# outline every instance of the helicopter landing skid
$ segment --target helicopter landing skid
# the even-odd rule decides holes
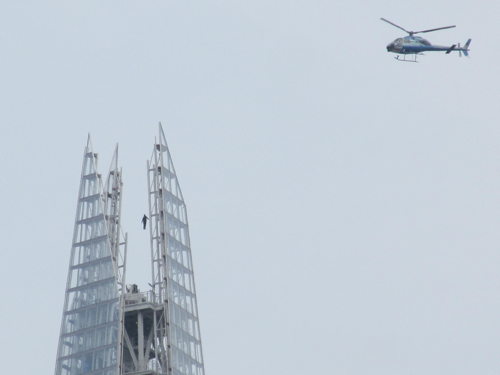
[[[404,58],[400,58],[400,55],[395,56],[394,58],[399,61],[404,62],[409,62],[418,63],[417,58],[417,54],[413,54],[414,58],[412,59],[406,59],[406,56],[408,55],[404,55]]]

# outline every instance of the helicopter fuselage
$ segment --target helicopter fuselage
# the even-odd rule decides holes
[[[421,37],[417,36],[407,36],[400,38],[396,39],[387,46],[387,51],[400,54],[417,54],[428,51],[450,51],[451,46],[446,46],[434,45],[425,39]],[[458,50],[465,51],[465,48],[454,48],[453,46],[453,50],[460,51]]]
[[[390,52],[402,54],[416,54],[421,53],[427,51],[446,51],[451,47],[447,46],[443,46],[433,45],[428,41],[422,37],[414,36],[405,36],[407,37],[397,38],[387,46],[387,51]]]

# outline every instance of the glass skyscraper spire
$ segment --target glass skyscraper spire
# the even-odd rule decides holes
[[[85,147],[75,223],[57,357],[55,375],[204,375],[204,368],[186,207],[163,130],[160,124],[158,137],[154,144],[152,156],[147,165],[152,282],[150,291],[140,292],[136,284],[125,285],[127,240],[121,229],[122,172],[118,167],[118,148],[116,148],[109,171],[105,179],[98,173],[97,164],[98,155],[93,152],[89,138]]]

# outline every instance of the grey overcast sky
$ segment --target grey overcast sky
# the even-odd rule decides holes
[[[145,162],[150,156],[159,121],[163,122],[188,208],[207,375],[337,374],[342,375],[496,375],[500,373],[500,230],[500,135],[499,120],[500,2],[492,0],[361,1],[357,0],[161,0],[36,0],[0,1],[0,74],[1,238],[0,269],[2,338],[0,342],[3,374],[51,374],[54,368],[83,150],[89,131],[103,171],[107,169],[115,143],[119,142],[125,184],[122,224],[129,235],[129,279],[144,289],[149,279],[149,242],[139,222],[147,207]],[[457,28],[425,35],[436,44],[462,43],[472,37],[471,58],[428,53],[417,64],[397,63],[384,47],[403,32],[379,20],[382,16],[412,30],[457,24]]]

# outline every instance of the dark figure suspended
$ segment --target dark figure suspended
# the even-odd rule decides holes
[[[396,39],[387,46],[387,51],[404,55],[402,60],[399,55],[394,58],[398,61],[417,62],[417,55],[420,55],[428,51],[445,51],[446,55],[454,51],[459,52],[459,56],[463,55],[468,56],[469,48],[471,41],[469,38],[462,48],[459,43],[448,46],[433,45],[428,41],[423,38],[413,34],[424,33],[457,27],[455,25],[419,31],[409,31],[400,26],[383,18],[380,19],[408,33],[409,35],[405,37]],[[414,55],[414,59],[407,60],[405,55]]]
[[[141,221],[143,226],[144,231],[145,230],[147,225],[147,221],[150,219],[144,214],[144,215]]]

